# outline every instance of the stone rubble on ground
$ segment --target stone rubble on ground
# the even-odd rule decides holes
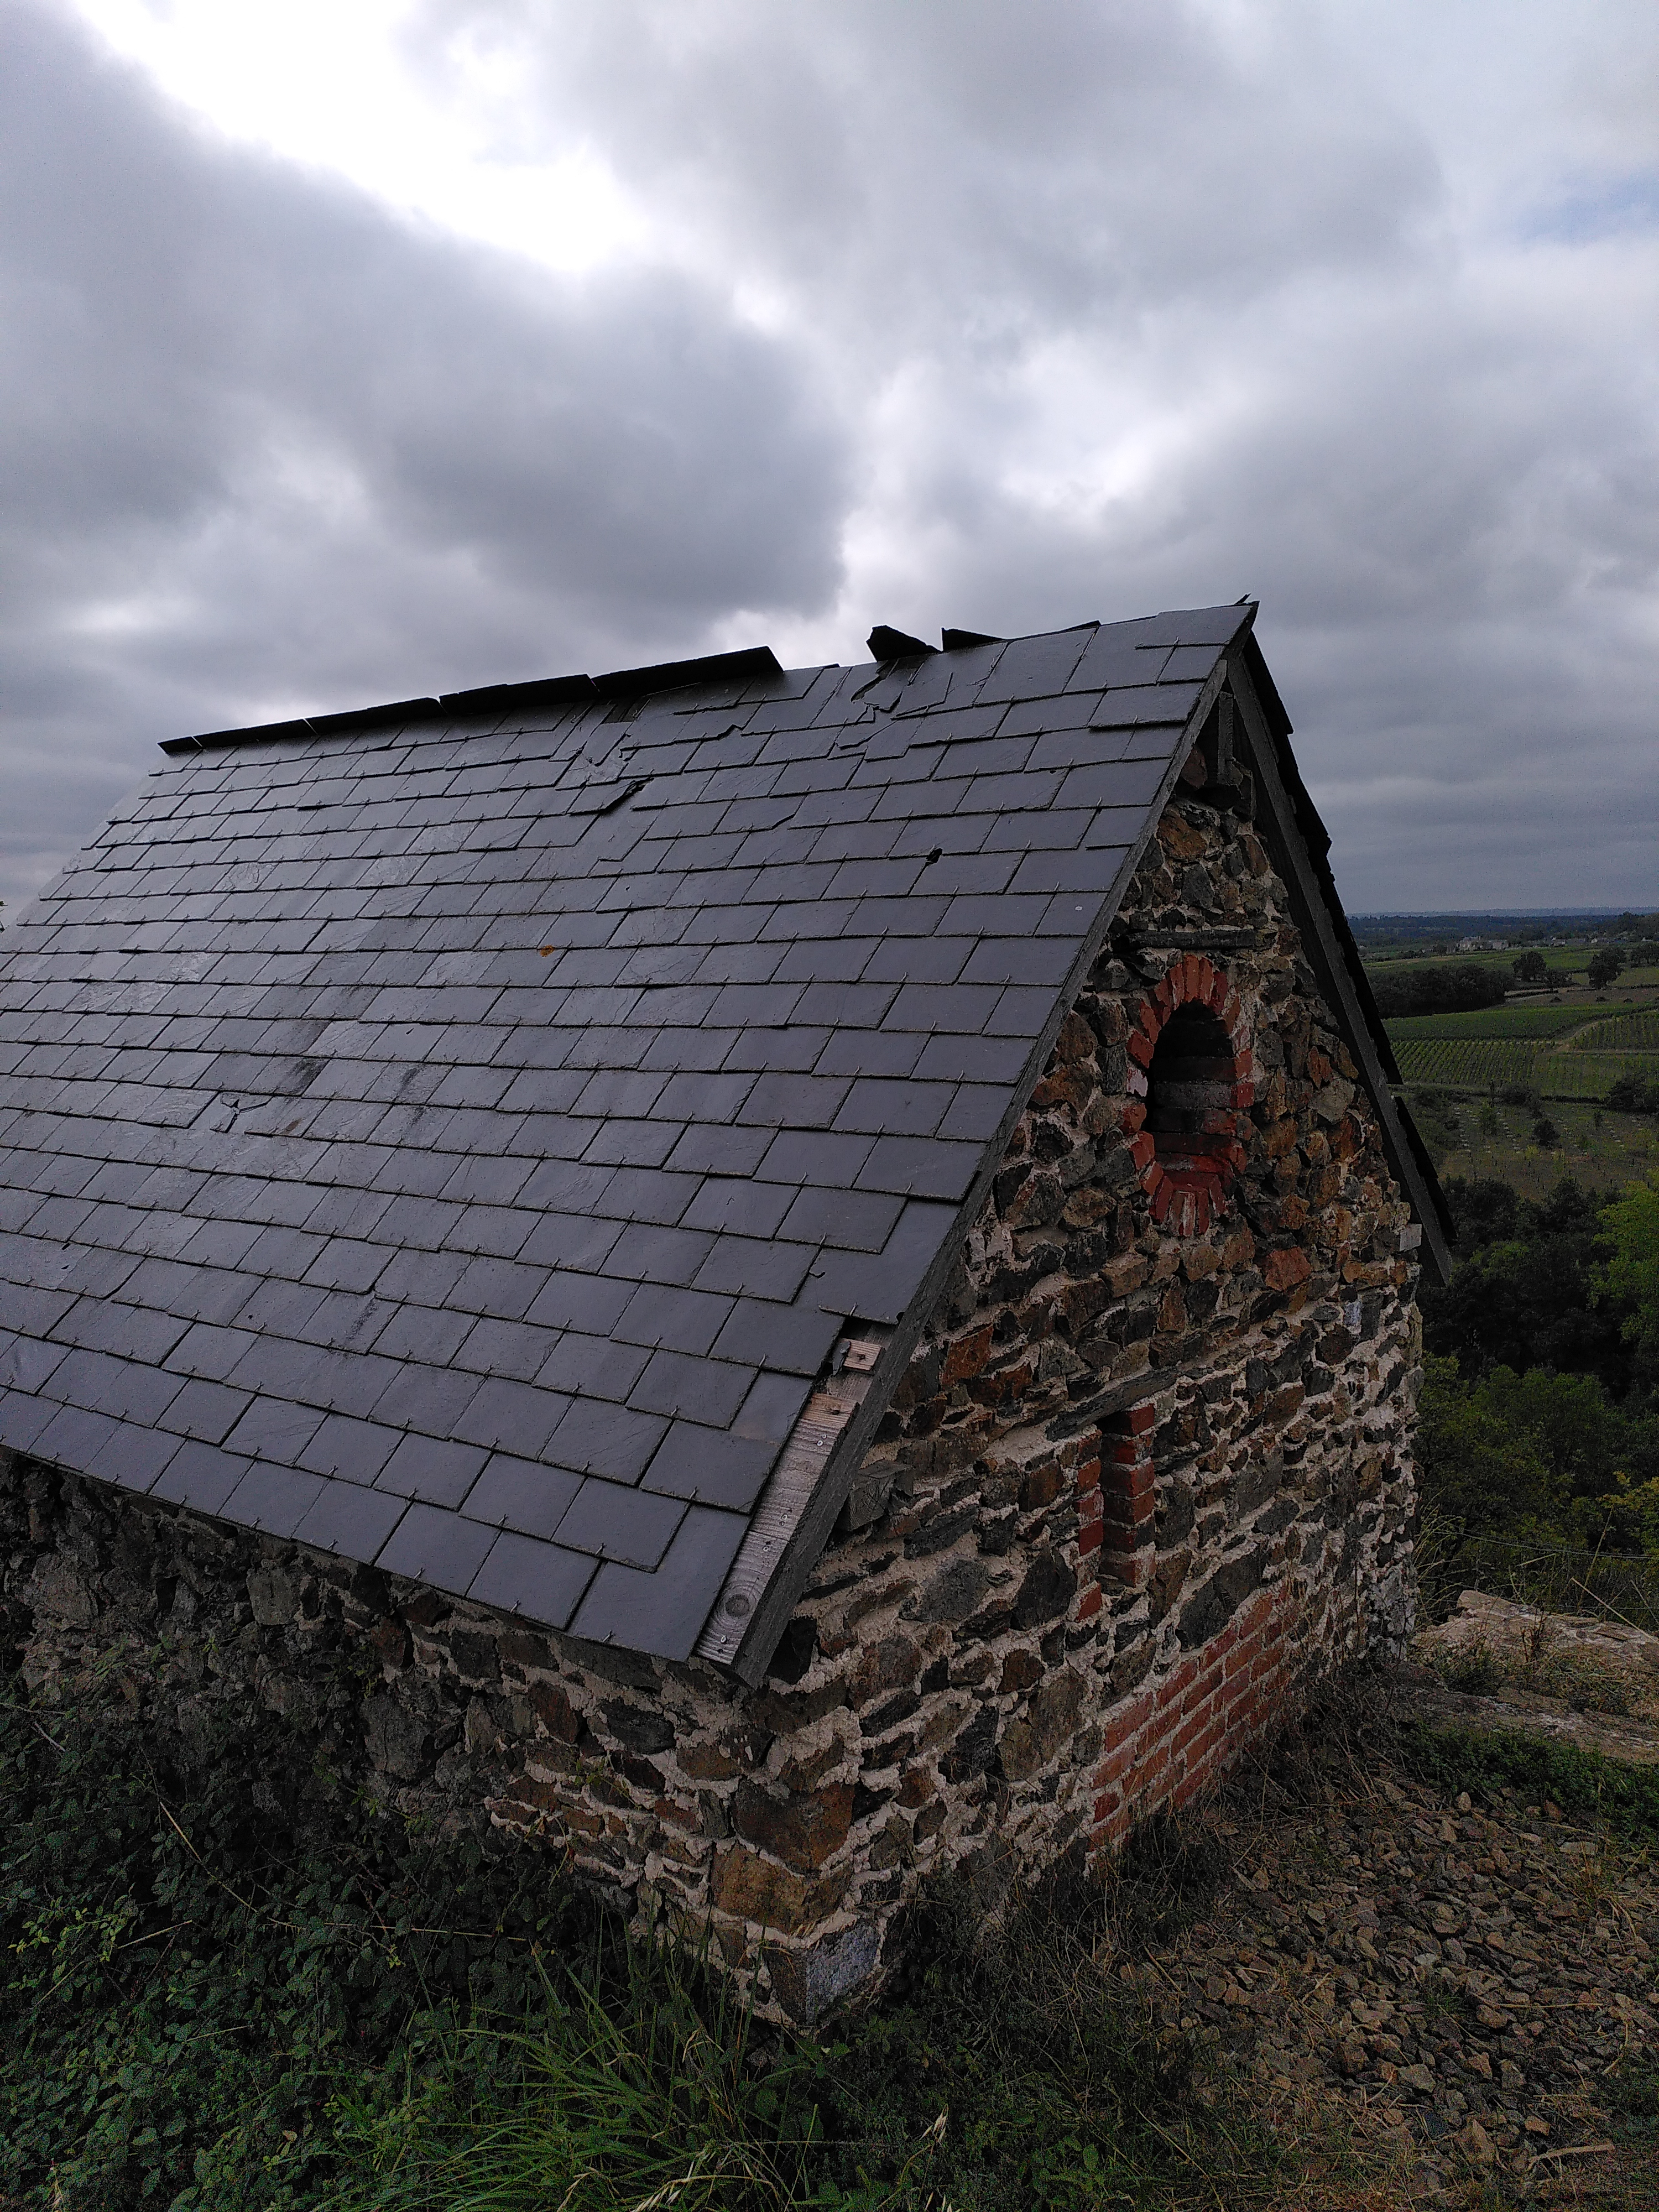
[[[1553,2172],[1563,2153],[1606,2138],[1601,2085],[1620,2062],[1655,2048],[1659,2028],[1659,1874],[1646,1854],[1511,1792],[1495,1813],[1382,1771],[1325,1789],[1325,1803],[1256,1824],[1233,1796],[1210,1814],[1239,1871],[1207,1920],[1123,1973],[1142,1985],[1164,2028],[1214,2034],[1228,2063],[1285,2100],[1322,2106],[1361,2143],[1393,2156],[1425,2196],[1473,2170]]]

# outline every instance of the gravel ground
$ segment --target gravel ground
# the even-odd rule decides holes
[[[1202,1922],[1121,1970],[1142,1990],[1164,2026],[1213,2034],[1227,2066],[1255,2079],[1279,2123],[1334,2142],[1346,2139],[1387,2191],[1320,2201],[1380,2204],[1450,2194],[1454,2201],[1659,2207],[1659,2143],[1633,2144],[1607,2112],[1607,2075],[1633,2058],[1659,2059],[1659,1874],[1650,1853],[1513,1792],[1485,1810],[1465,1794],[1441,1796],[1337,1733],[1290,1789],[1264,1774],[1244,1782],[1202,1818],[1235,1869]]]

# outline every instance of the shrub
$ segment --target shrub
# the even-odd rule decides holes
[[[1615,1079],[1608,1088],[1607,1105],[1615,1110],[1643,1115],[1659,1114],[1659,1079],[1647,1079],[1635,1073],[1626,1073]]]

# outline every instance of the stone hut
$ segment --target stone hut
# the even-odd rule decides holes
[[[36,1680],[123,1647],[161,1653],[144,1691],[176,1725],[225,1699],[283,1709],[392,1802],[540,1845],[618,1898],[702,1929],[763,2006],[803,2021],[879,1972],[893,1915],[931,1870],[959,1868],[988,1904],[1064,1850],[1108,1849],[1138,1816],[1190,1798],[1337,1660],[1398,1645],[1411,1625],[1415,1281],[1446,1259],[1445,1224],[1288,744],[1289,724],[1241,604],[1003,641],[947,630],[942,649],[878,629],[868,665],[783,671],[765,649],[656,668],[511,685],[187,739],[7,934],[0,969],[0,1544],[9,1639]]]

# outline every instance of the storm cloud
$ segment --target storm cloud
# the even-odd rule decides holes
[[[413,0],[398,26],[399,63],[432,107],[524,167],[588,147],[628,195],[642,240],[579,277],[559,274],[211,131],[107,56],[71,14],[0,3],[10,64],[0,85],[6,833],[14,892],[44,874],[176,729],[769,639],[786,659],[856,659],[870,622],[1008,632],[1252,594],[1351,906],[1659,902],[1653,702],[1659,675],[1659,433],[1653,348],[1659,257],[1659,24],[1633,5],[1560,11],[1178,0],[842,0],[808,10],[762,0]]]

